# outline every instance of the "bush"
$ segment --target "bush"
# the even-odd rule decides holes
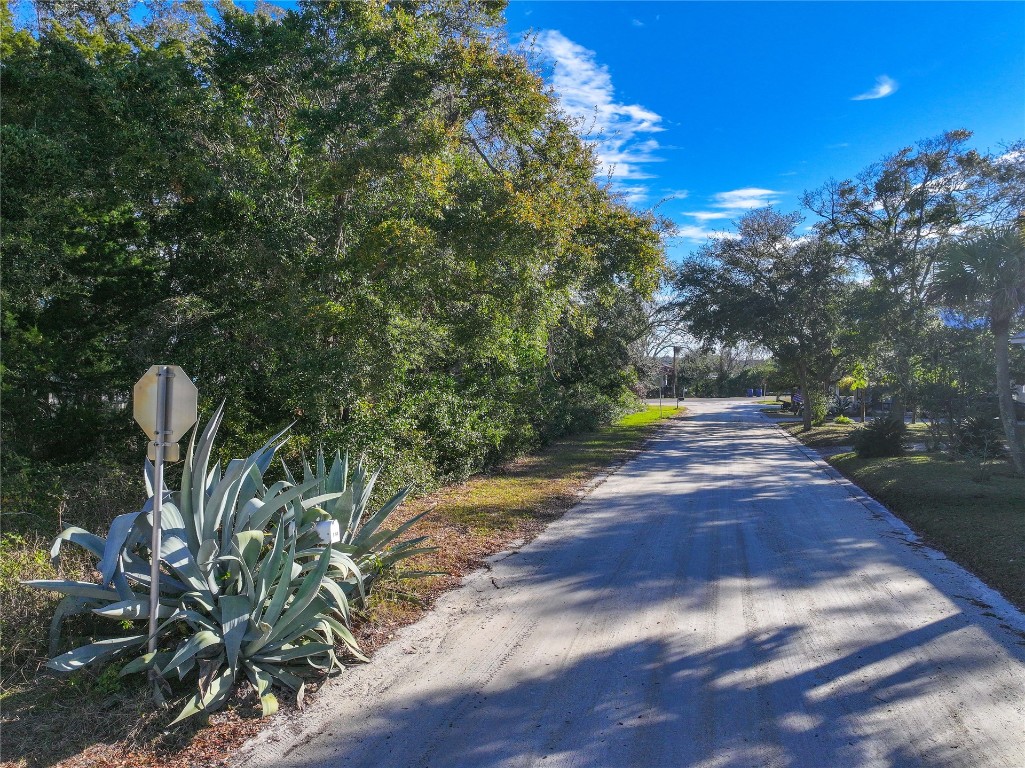
[[[902,420],[891,418],[880,418],[869,422],[866,426],[856,429],[853,436],[854,449],[860,458],[893,457],[902,455],[904,451],[904,440],[906,433],[906,426]]]
[[[834,419],[834,423],[839,424],[844,424],[844,425],[853,423],[853,420],[849,417],[845,415],[839,415]]]
[[[822,426],[825,422],[828,415],[829,405],[828,401],[824,394],[816,391],[809,393],[807,398],[809,406],[811,410],[811,419],[813,426]]]
[[[983,459],[998,458],[1004,455],[1004,437],[1002,427],[999,419],[984,415],[974,415],[962,419],[957,425],[955,433],[954,452],[962,456],[968,456]]]
[[[5,677],[16,669],[39,658],[46,646],[47,624],[57,602],[55,598],[24,586],[21,582],[25,580],[52,578],[57,576],[46,555],[44,541],[38,536],[27,538],[17,534],[5,533],[0,541],[0,641],[0,650],[4,659]]]
[[[830,395],[828,407],[830,415],[835,415],[839,417],[844,417],[848,414],[854,411],[855,400],[852,396],[838,395]],[[850,423],[849,422],[838,422],[840,423]]]

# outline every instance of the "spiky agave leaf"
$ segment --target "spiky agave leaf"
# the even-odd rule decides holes
[[[378,473],[368,473],[361,461],[351,473],[348,458],[336,452],[329,468],[321,450],[312,465],[304,459],[304,481],[297,484],[282,461],[286,477],[267,488],[262,480],[286,432],[278,433],[247,459],[209,466],[217,429],[224,415],[222,403],[201,433],[192,431],[180,490],[157,493],[161,511],[161,552],[149,552],[155,500],[152,496],[139,510],[117,518],[105,539],[73,526],[56,538],[51,553],[56,558],[65,542],[80,545],[97,558],[103,584],[57,580],[31,582],[31,586],[65,593],[58,615],[89,610],[109,618],[132,621],[147,619],[150,558],[158,556],[169,572],[162,574],[156,653],[141,653],[121,670],[123,674],[152,669],[181,678],[198,671],[198,691],[173,722],[220,707],[243,672],[256,689],[265,715],[277,710],[277,700],[271,690],[276,683],[294,691],[301,705],[305,686],[300,671],[314,669],[330,672],[342,668],[335,649],[340,642],[357,658],[364,659],[348,626],[351,597],[364,595],[361,562],[369,562],[416,520],[389,532],[379,528],[406,494],[401,492],[360,526]],[[147,636],[139,634],[95,642],[53,658],[51,668],[67,671],[146,645]],[[314,525],[327,515],[345,521],[349,543],[325,547],[315,535]],[[389,562],[415,550],[420,538],[390,549]]]

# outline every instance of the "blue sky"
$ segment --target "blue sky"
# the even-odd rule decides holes
[[[848,178],[884,155],[952,128],[974,130],[973,146],[997,152],[1002,144],[1025,137],[1025,2],[685,2],[512,0],[506,13],[512,40],[533,34],[538,64],[561,98],[565,109],[602,133],[596,141],[618,188],[639,208],[648,208],[671,196],[658,210],[678,223],[682,236],[671,245],[671,257],[681,259],[715,230],[724,229],[746,209],[772,203],[785,210],[798,210],[800,194],[833,178]]]

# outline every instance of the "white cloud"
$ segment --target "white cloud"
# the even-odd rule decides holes
[[[640,204],[647,200],[649,191],[646,187],[638,185],[632,186],[619,186],[617,189],[623,196],[626,202],[632,204]]]
[[[886,75],[882,75],[876,78],[876,83],[875,87],[864,93],[851,97],[851,100],[870,100],[884,98],[891,95],[898,90],[899,84],[894,80]]]
[[[638,19],[635,18],[631,20],[632,25],[636,27],[644,27],[645,25],[646,24]]]
[[[663,188],[661,191],[665,198],[680,200],[687,198],[690,194],[689,190],[681,189]]]
[[[536,35],[536,44],[546,60],[552,65],[551,82],[563,109],[570,117],[579,120],[587,138],[594,144],[601,174],[620,180],[641,180],[653,177],[640,166],[662,160],[656,154],[660,147],[657,141],[644,135],[663,131],[660,115],[640,105],[619,103],[615,98],[615,90],[607,67],[597,62],[595,52],[575,43],[556,30],[544,30]],[[643,187],[631,187],[635,198]]]
[[[701,210],[685,212],[683,214],[696,220],[696,224],[682,225],[678,227],[678,234],[682,239],[694,242],[703,242],[708,238],[733,238],[738,236],[728,231],[712,229],[706,226],[706,222],[729,220],[737,218],[748,210],[769,206],[775,203],[780,193],[774,190],[755,187],[750,187],[713,194],[710,200],[710,205],[714,210]]]
[[[751,187],[714,194],[713,198],[715,207],[726,209],[733,212],[763,207],[771,205],[775,202],[779,193],[773,190]]]
[[[1025,149],[1021,150],[1011,150],[995,158],[994,162],[998,165],[1004,166],[1013,164],[1025,160]]]
[[[693,212],[688,212],[685,214],[700,221],[718,220],[731,218],[734,214],[723,211],[713,212],[705,211],[697,211]]]
[[[737,234],[723,230],[717,230],[695,225],[681,225],[676,228],[675,237],[684,240],[694,242],[703,242],[710,238],[713,239],[734,239],[739,237]]]

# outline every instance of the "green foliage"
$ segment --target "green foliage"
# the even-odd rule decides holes
[[[940,255],[933,291],[947,305],[962,311],[971,319],[985,318],[994,339],[994,355],[998,402],[1004,433],[1012,460],[1019,474],[1025,476],[1025,445],[1016,431],[1015,407],[1007,384],[1010,380],[1009,340],[1012,323],[1025,314],[1025,219],[1020,211],[1014,225],[990,228],[972,239],[947,248]]]
[[[52,578],[58,575],[45,555],[44,540],[37,536],[25,536],[5,532],[0,539],[0,636],[7,675],[31,657],[36,649],[46,646],[45,616],[52,612],[56,602],[51,597],[25,587],[21,582],[27,579]]]
[[[853,420],[849,417],[845,415],[839,415],[834,419],[834,423],[839,424],[847,425],[853,423]]]
[[[1004,436],[999,417],[991,413],[978,413],[966,417],[957,422],[954,434],[953,450],[956,454],[982,459],[1002,457],[1006,452],[1004,446]]]
[[[865,390],[869,384],[869,377],[867,368],[864,363],[860,361],[856,361],[852,367],[849,374],[842,377],[838,383],[840,388],[854,392]]]
[[[829,409],[829,403],[825,394],[817,390],[813,390],[807,394],[807,406],[810,410],[811,416],[811,422],[813,426],[822,426],[826,421]]]
[[[596,160],[527,63],[501,42],[501,4],[433,3],[306,3],[275,17],[226,6],[211,20],[201,5],[153,4],[154,21],[138,22],[125,4],[46,4],[37,35],[4,25],[3,109],[4,185],[2,216],[4,372],[1,423],[4,445],[35,465],[67,465],[101,456],[127,463],[142,446],[126,405],[133,382],[153,359],[175,360],[197,379],[207,416],[222,398],[237,404],[221,432],[225,457],[254,451],[253,437],[293,422],[297,444],[330,434],[349,450],[389,467],[381,483],[393,491],[404,477],[426,485],[464,476],[560,434],[610,420],[633,379],[626,345],[636,337],[635,308],[656,288],[665,267],[657,217],[631,210],[595,180]]]
[[[902,455],[904,451],[904,443],[907,430],[903,420],[892,418],[879,418],[869,422],[864,426],[855,430],[853,434],[853,443],[855,451],[860,458],[893,457]]]
[[[264,716],[278,709],[271,686],[276,683],[294,690],[301,701],[305,684],[300,672],[311,667],[326,673],[342,667],[334,650],[339,641],[356,657],[363,658],[348,627],[350,604],[363,600],[374,581],[402,560],[426,551],[423,537],[395,542],[419,517],[391,530],[381,527],[410,490],[404,488],[373,514],[368,507],[377,477],[336,454],[330,466],[321,450],[312,465],[304,460],[301,482],[282,463],[283,479],[265,486],[264,477],[285,437],[280,432],[249,457],[211,465],[214,441],[224,409],[218,408],[198,441],[193,432],[178,492],[162,489],[141,510],[116,517],[105,539],[73,525],[63,530],[50,549],[55,563],[65,542],[76,544],[96,558],[101,583],[56,579],[27,581],[29,586],[65,595],[55,612],[50,645],[56,649],[61,623],[66,616],[88,612],[116,621],[127,633],[105,637],[52,658],[46,666],[65,673],[146,646],[146,633],[136,623],[149,619],[149,578],[151,559],[158,556],[167,573],[161,578],[157,652],[142,654],[120,669],[122,675],[154,668],[163,676],[197,674],[198,691],[175,721],[221,706],[238,680],[247,678],[261,698]],[[161,498],[161,553],[149,552],[154,498]],[[341,541],[325,545],[317,525],[333,520],[339,527]],[[146,481],[152,492],[152,467],[147,466]]]
[[[842,319],[849,290],[843,279],[845,271],[839,248],[825,237],[797,238],[797,228],[802,218],[797,214],[781,214],[768,207],[747,213],[738,221],[739,237],[711,240],[701,249],[697,258],[684,263],[675,280],[682,312],[692,333],[706,342],[733,344],[742,340],[770,349],[778,365],[791,369],[803,391],[812,391],[811,382],[828,380],[839,361],[839,339],[844,333]],[[825,417],[806,408],[805,425],[810,428],[813,419]]]

